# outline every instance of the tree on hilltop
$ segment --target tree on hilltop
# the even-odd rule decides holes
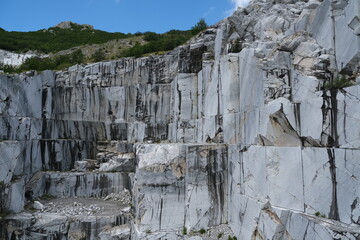
[[[191,28],[191,31],[193,35],[195,35],[208,27],[208,26],[204,19],[202,18],[201,18],[196,25]]]

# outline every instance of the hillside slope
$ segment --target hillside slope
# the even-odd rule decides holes
[[[63,22],[51,28],[34,32],[14,32],[0,31],[0,70],[6,73],[18,73],[31,70],[43,71],[44,70],[63,70],[72,65],[120,58],[123,57],[140,57],[147,54],[162,54],[184,43],[207,27],[206,22],[201,18],[198,23],[189,30],[185,31],[173,30],[160,34],[152,32],[137,33],[133,34],[112,33],[96,30],[91,25],[81,25],[70,22]],[[17,52],[9,52],[9,50]]]
[[[76,46],[88,44],[98,44],[108,42],[109,40],[122,39],[132,36],[131,34],[117,33],[111,33],[95,29],[91,26],[87,25],[81,25],[76,23],[68,22],[67,27],[63,27],[62,23],[50,28],[31,32],[16,32],[0,31],[0,49],[21,53],[29,51],[37,51],[41,53],[45,53],[56,52],[68,49]]]

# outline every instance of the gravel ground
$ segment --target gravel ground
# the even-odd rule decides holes
[[[112,193],[105,197],[104,200],[107,201],[117,201],[127,205],[131,204],[132,200],[132,198],[130,192],[126,189],[125,188],[124,192],[120,193],[121,194]]]
[[[42,209],[38,209],[37,212],[52,213],[56,213],[63,214],[69,216],[88,216],[97,215],[95,216],[109,215],[123,213],[129,213],[131,209],[130,204],[124,204],[123,202],[114,200],[110,197],[108,199],[88,198],[59,198],[47,200],[42,200],[38,201],[43,205]],[[121,197],[114,199],[123,199]],[[128,199],[125,199],[127,203]]]
[[[234,235],[232,231],[228,225],[226,224],[221,224],[223,225],[216,226],[211,228],[207,230],[205,230],[205,233],[201,234],[200,231],[193,231],[188,234],[188,239],[191,239],[192,236],[194,240],[200,239],[203,240],[217,240],[215,239],[224,240],[228,240],[230,236],[233,240],[236,240],[232,238],[234,237]]]

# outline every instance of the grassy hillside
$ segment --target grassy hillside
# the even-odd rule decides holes
[[[123,39],[131,36],[131,34],[117,33],[111,33],[99,30],[89,29],[84,29],[81,25],[73,24],[71,29],[64,29],[57,27],[50,28],[47,30],[42,30],[30,32],[16,32],[0,31],[0,49],[17,52],[37,51],[44,53],[56,52],[74,47],[76,46],[88,44],[97,44],[104,43],[110,40],[117,39]]]
[[[66,29],[55,27],[45,30],[41,30],[33,32],[8,32],[0,28],[0,49],[17,52],[36,51],[42,53],[50,53],[48,58],[31,58],[26,60],[20,67],[16,68],[9,66],[0,66],[0,70],[9,73],[33,70],[41,71],[46,69],[59,70],[64,69],[72,65],[76,64],[101,61],[124,57],[140,57],[146,54],[155,53],[162,53],[171,50],[184,43],[208,26],[202,18],[194,27],[187,31],[171,30],[165,33],[161,34],[150,32],[130,34],[116,33],[110,33],[85,27],[81,25],[71,23],[71,29]]]

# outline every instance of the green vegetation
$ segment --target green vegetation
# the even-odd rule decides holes
[[[0,31],[0,49],[3,49],[16,52],[25,52],[30,50],[45,53],[56,52],[78,46],[88,44],[100,44],[115,39],[122,39],[137,36],[141,36],[146,43],[135,42],[129,41],[132,47],[121,50],[117,57],[140,57],[152,53],[164,53],[171,50],[187,41],[192,37],[208,27],[204,19],[200,19],[196,25],[187,31],[171,30],[165,33],[161,34],[150,32],[130,34],[116,33],[110,33],[98,30],[88,29],[84,29],[82,25],[72,24],[72,29],[63,29],[56,27],[45,30],[41,30],[34,32],[14,32]],[[63,70],[75,64],[79,64],[93,61],[97,62],[110,59],[102,48],[98,48],[91,56],[85,57],[82,51],[79,49],[69,54],[58,54],[53,57],[41,58],[37,57],[29,58],[20,66],[16,68],[8,65],[0,66],[0,70],[2,70],[6,73],[18,73],[31,70],[41,71],[46,70]]]
[[[13,175],[11,179],[11,182],[15,182],[19,180],[20,178],[21,180],[21,175]]]
[[[16,71],[16,68],[11,65],[4,64],[6,65],[0,64],[0,70],[1,70],[6,73],[12,73]]]
[[[239,38],[237,39],[233,41],[232,40],[231,46],[229,50],[230,53],[238,53],[242,50],[242,46],[241,39]]]
[[[206,230],[205,229],[201,229],[200,228],[199,233],[202,234],[206,233]]]
[[[327,218],[325,214],[321,214],[321,213],[317,211],[317,213],[316,211],[314,215],[319,217],[326,218]]]
[[[85,57],[81,50],[79,49],[75,51],[70,54],[69,53],[70,57],[69,60],[71,64],[79,64],[84,62],[85,58]]]
[[[353,85],[353,84],[345,75],[339,74],[336,78],[332,80],[332,81],[325,84],[324,87],[327,90],[332,89],[336,89],[348,87]]]
[[[219,233],[217,236],[218,240],[219,239],[223,236],[223,233]]]
[[[208,27],[208,26],[204,19],[202,19],[204,18],[200,19],[198,23],[194,26],[191,29],[192,36],[193,35],[195,35],[204,30]]]
[[[196,35],[201,31],[208,27],[204,19],[200,19],[198,23],[188,31],[172,30],[162,34],[158,34],[153,32],[146,32],[142,34],[144,36],[144,40],[148,42],[148,43],[144,45],[140,45],[139,43],[135,43],[135,46],[127,50],[123,53],[123,57],[140,57],[144,55],[144,54],[160,52],[169,51],[180,45],[184,44],[187,41],[192,37]],[[136,34],[141,34],[140,32]]]
[[[230,237],[229,235],[228,240],[237,240],[237,237],[233,236],[235,237]]]
[[[42,30],[30,32],[16,32],[0,31],[0,49],[17,52],[36,51],[45,53],[56,52],[78,46],[88,44],[97,44],[104,43],[110,40],[117,39],[123,39],[131,36],[131,34],[117,33],[111,33],[99,30],[87,29],[83,29],[82,25],[72,24],[72,29],[63,29],[56,27],[50,28],[47,30]]]
[[[92,56],[92,59],[96,62],[97,62],[101,61],[105,59],[105,54],[102,49],[98,49]]]
[[[183,235],[187,235],[187,229],[184,225],[182,232]]]

